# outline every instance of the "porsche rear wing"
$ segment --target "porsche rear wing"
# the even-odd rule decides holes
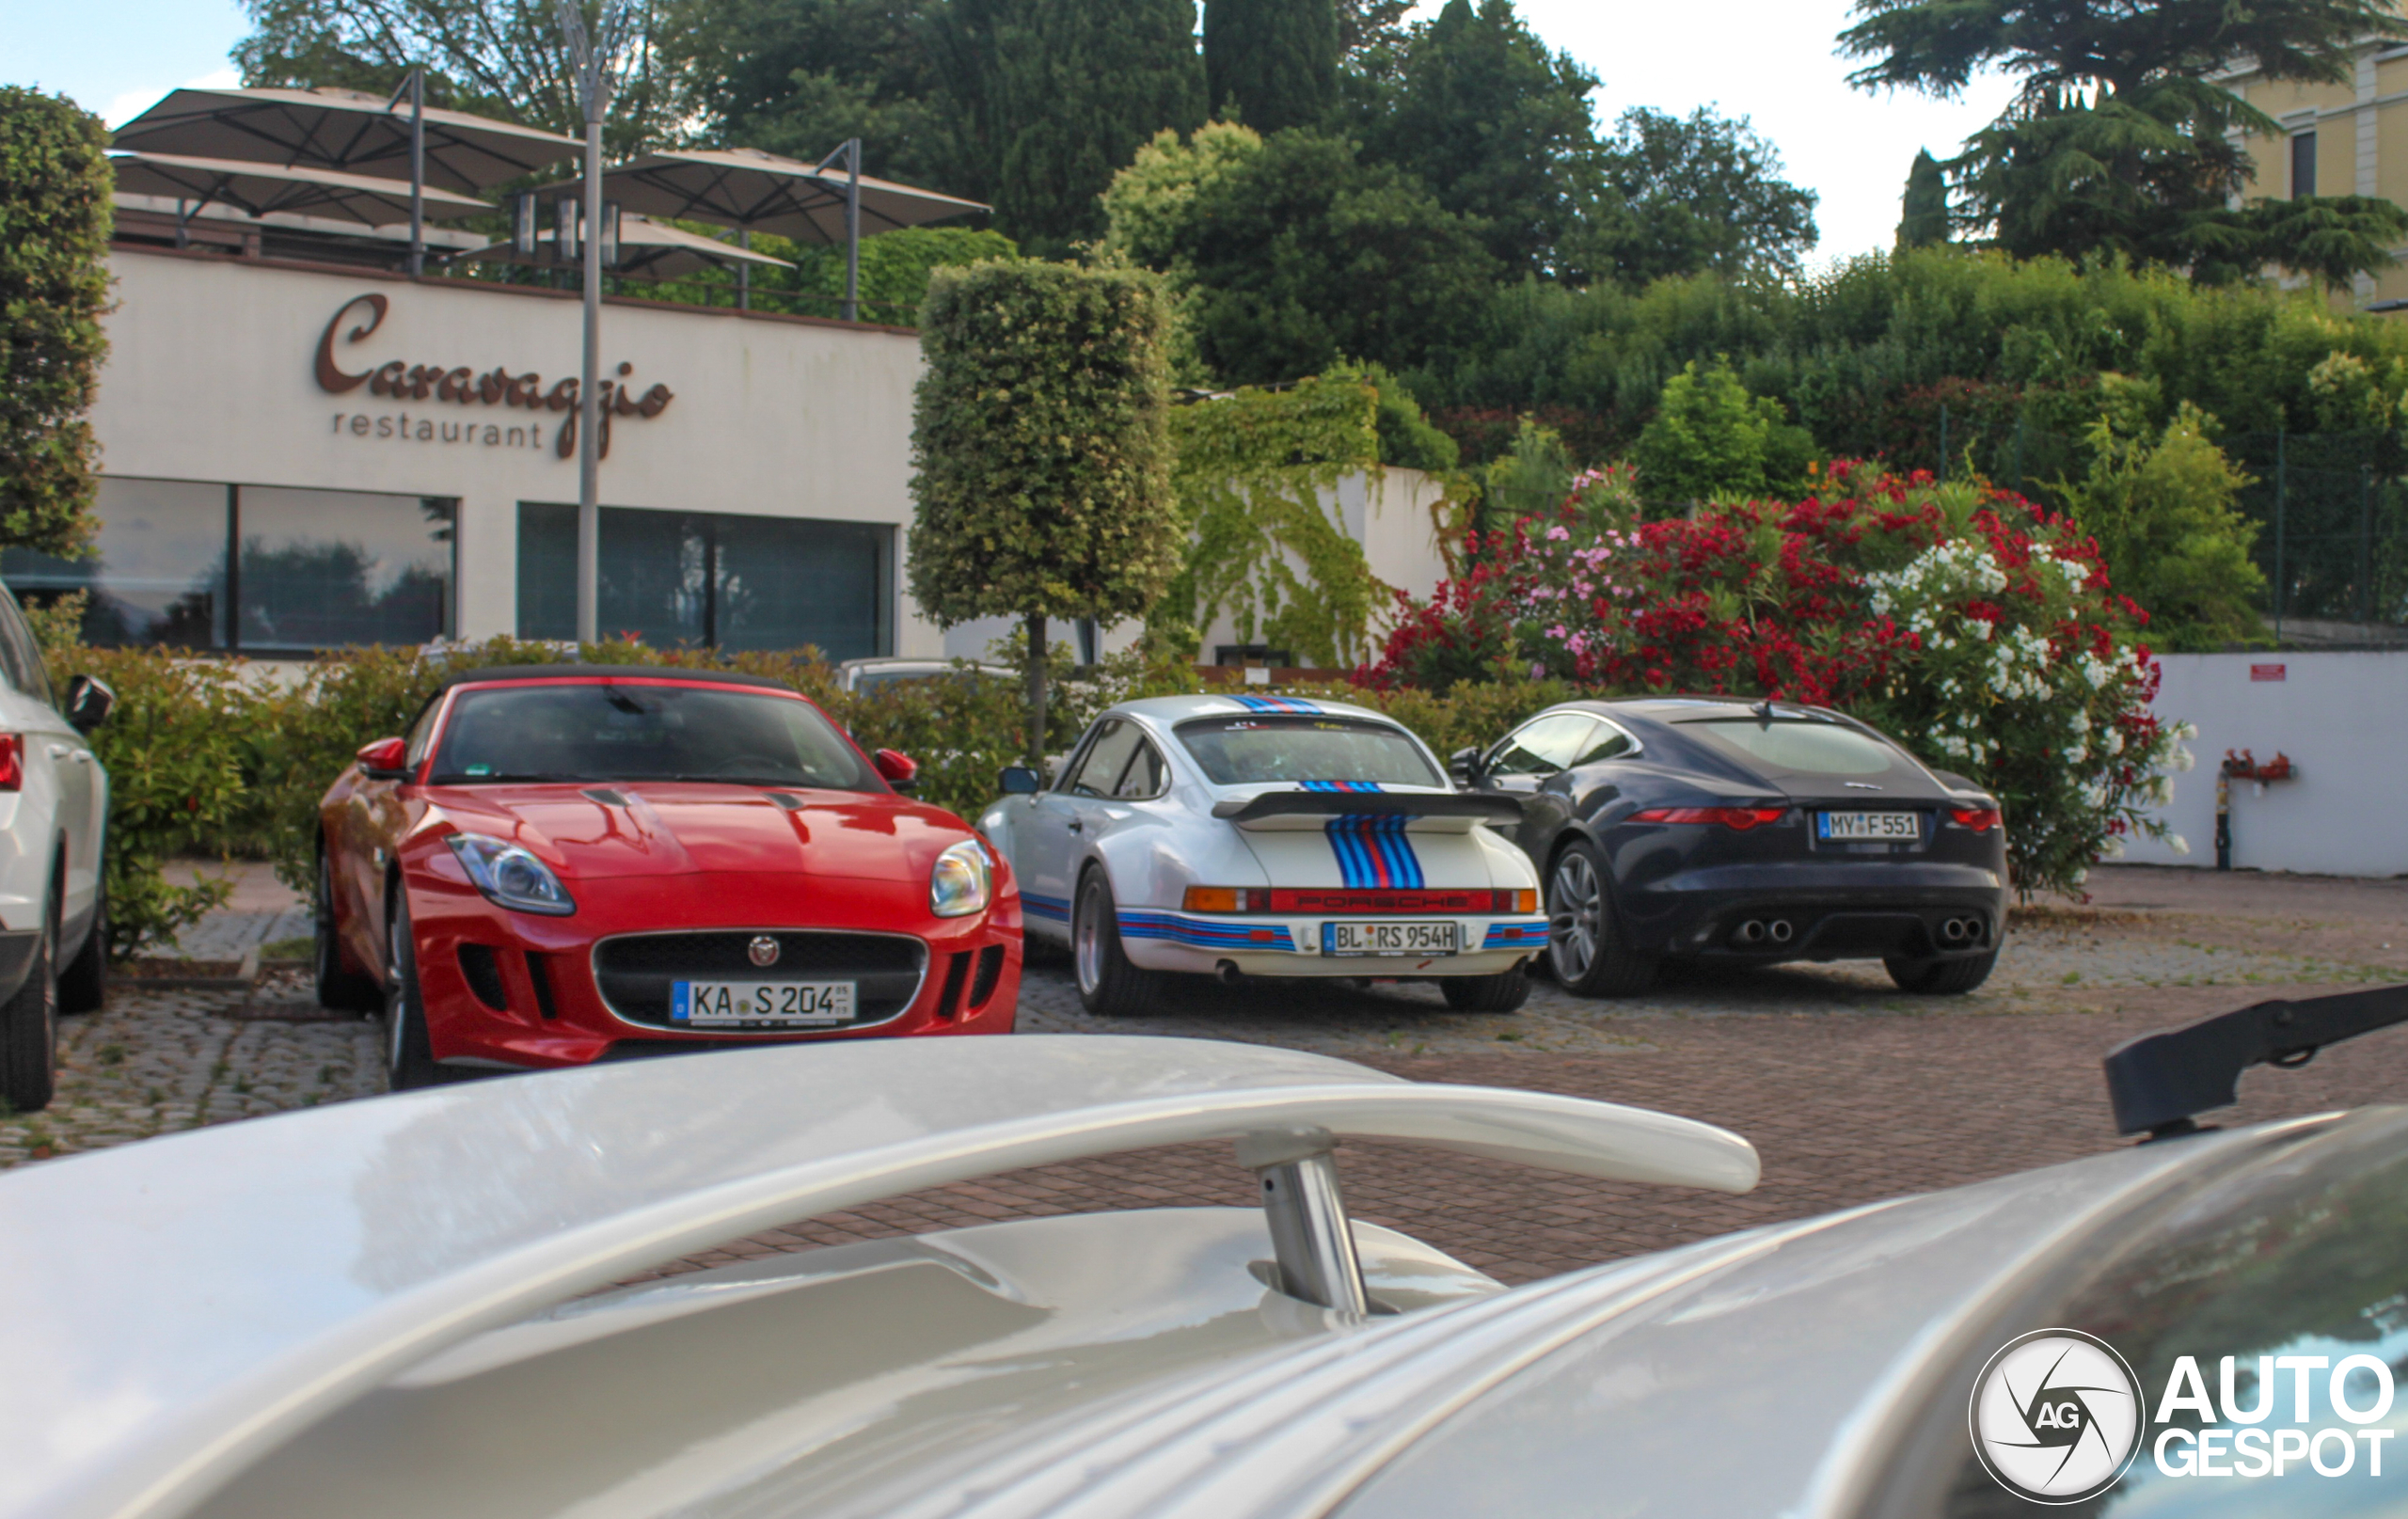
[[[670,1260],[779,1224],[1022,1167],[1202,1139],[1237,1140],[1240,1163],[1260,1173],[1280,1268],[1291,1292],[1330,1305],[1354,1262],[1328,1151],[1340,1137],[1407,1141],[1583,1176],[1747,1192],[1760,1174],[1755,1151],[1725,1130],[1641,1109],[1525,1091],[1413,1083],[1325,1056],[1235,1043],[1128,1036],[1020,1036],[996,1039],[853,1041],[587,1068],[381,1098],[222,1126],[23,1168],[0,1176],[0,1362],[17,1374],[0,1379],[0,1519],[175,1519],[299,1431],[448,1346]]]
[[[1513,828],[1523,820],[1523,806],[1518,799],[1492,793],[1317,791],[1298,789],[1265,792],[1251,798],[1229,798],[1214,803],[1212,815],[1244,829],[1319,827],[1334,816],[1400,818],[1414,822],[1434,821],[1453,824],[1462,831],[1483,824]]]

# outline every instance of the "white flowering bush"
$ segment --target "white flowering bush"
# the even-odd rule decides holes
[[[2159,685],[2159,668],[2139,635],[2147,618],[2113,590],[2093,547],[2067,526],[2009,497],[1967,501],[1973,488],[1958,487],[1937,499],[1951,532],[1895,569],[1864,576],[1868,610],[1894,621],[1913,637],[1877,697],[1859,708],[1919,750],[1927,761],[1967,777],[2000,797],[2008,819],[2016,882],[2020,892],[2079,892],[2091,862],[2121,857],[2125,838],[2143,832],[2187,853],[2187,844],[2149,814],[2171,799],[2170,772],[2190,768],[2189,727],[2162,721],[2149,709]]]

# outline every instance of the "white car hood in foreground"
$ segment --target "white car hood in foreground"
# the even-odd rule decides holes
[[[300,1430],[439,1352],[666,1260],[784,1222],[1003,1170],[1168,1143],[1304,1131],[1411,1141],[1582,1175],[1747,1191],[1758,1176],[1755,1153],[1735,1134],[1665,1115],[1541,1094],[1413,1084],[1323,1056],[1214,1041],[1021,1036],[1010,1039],[881,1041],[727,1053],[519,1077],[259,1119],[25,1168],[0,1178],[0,1519],[164,1519],[182,1512]]]

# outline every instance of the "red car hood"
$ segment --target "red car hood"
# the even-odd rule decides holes
[[[436,815],[465,832],[482,833],[525,846],[568,878],[668,876],[710,872],[800,872],[816,876],[887,881],[925,881],[941,850],[974,834],[954,815],[898,797],[832,791],[794,790],[775,793],[748,786],[661,783],[442,788],[430,796]]]

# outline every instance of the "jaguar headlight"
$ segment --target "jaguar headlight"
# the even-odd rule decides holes
[[[498,905],[513,910],[547,915],[573,915],[577,905],[555,873],[531,852],[522,847],[484,835],[459,833],[446,839],[473,882],[486,897]]]
[[[930,906],[935,916],[948,918],[973,915],[987,909],[991,894],[991,862],[984,846],[973,839],[948,847],[937,858],[930,879]]]

